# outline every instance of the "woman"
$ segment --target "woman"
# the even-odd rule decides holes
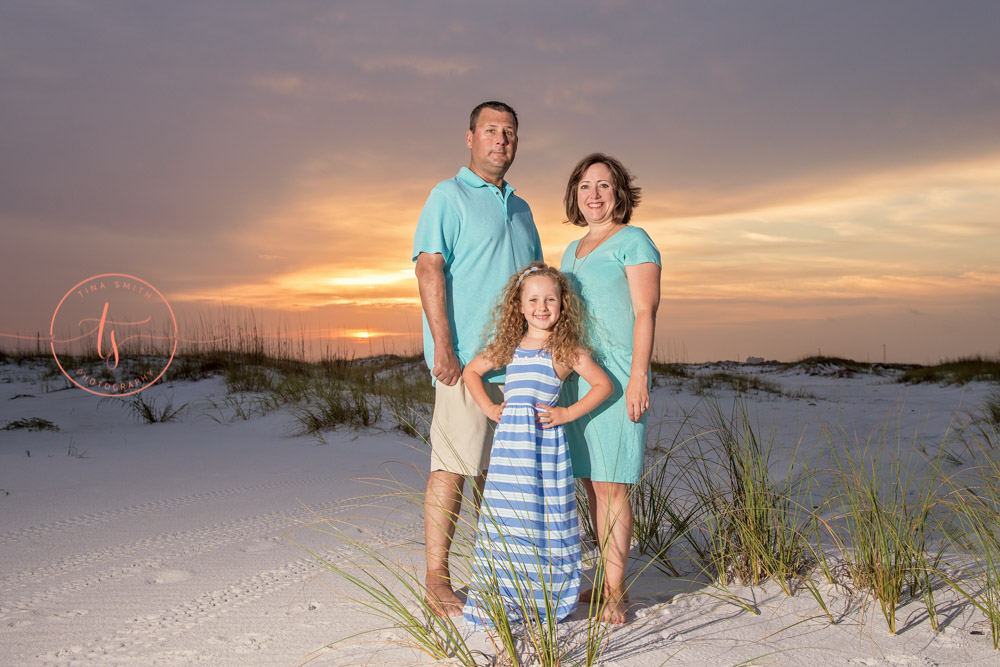
[[[611,378],[614,388],[612,396],[586,417],[566,425],[574,474],[586,488],[595,533],[600,543],[603,569],[602,620],[621,625],[625,618],[624,578],[633,524],[627,486],[640,481],[645,444],[645,417],[650,405],[650,368],[661,271],[659,250],[643,230],[629,224],[632,212],[639,202],[641,190],[632,184],[633,177],[617,159],[597,153],[586,156],[571,173],[564,200],[568,222],[588,229],[586,236],[567,247],[560,268],[570,277],[587,310],[589,341],[597,361]],[[586,382],[574,376],[562,393],[570,404],[590,389]]]

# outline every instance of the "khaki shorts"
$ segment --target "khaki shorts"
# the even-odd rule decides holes
[[[435,388],[435,402],[430,431],[431,453],[431,471],[441,470],[475,477],[488,468],[489,459],[494,432],[494,424],[488,420],[467,390],[461,377],[456,385],[450,386],[438,381]],[[487,394],[497,405],[503,401],[503,385],[483,382]]]

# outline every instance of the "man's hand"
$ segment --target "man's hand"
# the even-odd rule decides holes
[[[447,312],[447,301],[443,269],[444,259],[440,253],[422,253],[418,254],[415,270],[421,302],[434,343],[434,359],[431,371],[434,378],[448,386],[454,386],[461,376],[462,369],[452,346],[452,341]]]
[[[434,366],[432,369],[432,375],[440,382],[448,386],[454,386],[463,373],[458,359],[450,347],[443,348],[436,346],[434,356]]]

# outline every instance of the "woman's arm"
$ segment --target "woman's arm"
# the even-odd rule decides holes
[[[607,375],[582,347],[578,352],[577,361],[571,370],[577,372],[591,387],[587,394],[568,407],[537,405],[546,409],[539,411],[539,419],[542,423],[542,429],[554,427],[578,419],[597,407],[610,396],[613,390],[612,383]]]
[[[655,320],[660,298],[660,287],[661,267],[653,262],[645,263],[625,267],[635,321],[633,333],[633,344],[630,374],[625,393],[627,411],[631,421],[638,422],[649,407],[650,401],[648,385],[655,327]]]
[[[494,422],[499,422],[503,409],[504,404],[496,405],[488,396],[483,385],[482,376],[487,372],[494,369],[494,364],[480,355],[476,357],[467,365],[462,373],[462,377],[469,393],[485,415]]]

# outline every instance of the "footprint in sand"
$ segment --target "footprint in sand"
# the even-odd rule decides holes
[[[167,584],[176,583],[187,580],[191,577],[191,573],[183,570],[175,570],[166,569],[162,570],[158,570],[150,574],[146,579],[146,584]]]
[[[250,653],[265,649],[271,641],[271,637],[266,635],[250,633],[236,637],[233,641],[233,650],[239,653]]]
[[[963,643],[964,633],[950,627],[948,628],[943,628],[940,632],[935,635],[933,640],[935,644],[942,646],[958,646]]]
[[[73,610],[69,610],[64,612],[57,613],[47,616],[47,620],[54,621],[61,621],[73,619],[89,614],[89,610],[83,609],[77,609]]]
[[[243,551],[247,553],[255,553],[273,549],[281,538],[263,538],[254,541],[243,548]]]

